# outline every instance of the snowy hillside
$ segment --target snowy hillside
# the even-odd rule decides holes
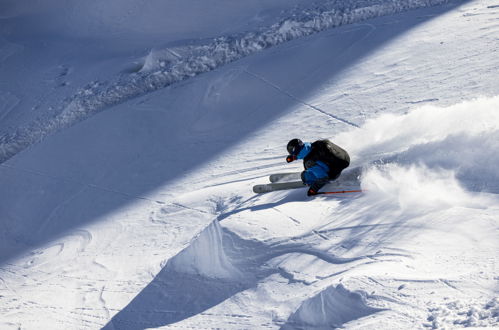
[[[143,329],[147,328],[244,329],[429,329],[475,327],[499,328],[499,83],[499,4],[491,0],[458,1],[418,0],[308,1],[304,0],[244,1],[213,0],[137,1],[6,1],[0,7],[0,329]],[[251,186],[268,182],[269,174],[301,171],[301,163],[286,164],[286,142],[297,137],[309,142],[326,137],[348,150],[353,162],[338,181],[323,190],[364,189],[362,193],[306,197],[306,188],[255,195]]]

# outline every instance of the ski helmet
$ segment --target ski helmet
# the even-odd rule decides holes
[[[304,143],[299,139],[295,139],[297,138],[290,140],[287,145],[287,150],[290,155],[298,155],[304,146]]]

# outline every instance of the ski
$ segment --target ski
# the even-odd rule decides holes
[[[281,173],[271,174],[269,177],[269,181],[273,183],[284,181],[291,181],[300,180],[301,174],[301,172],[292,172],[290,173]]]
[[[301,181],[294,181],[290,182],[274,183],[265,184],[261,184],[253,186],[253,191],[256,193],[263,193],[281,190],[284,190],[300,188],[306,187],[306,185]]]
[[[296,181],[301,179],[301,172],[289,172],[287,173],[277,173],[269,175],[269,181],[273,183],[291,181]],[[350,168],[346,170],[342,173],[340,177],[337,181],[346,182],[354,181],[358,181],[358,177],[361,175],[362,169],[361,167],[353,167],[355,168]]]
[[[255,185],[252,190],[256,193],[263,193],[281,190],[285,190],[305,187],[307,186],[300,181],[301,176],[301,172],[290,172],[286,173],[277,173],[269,175],[269,181],[272,183]],[[328,192],[327,194],[337,193],[360,192],[360,185],[359,178],[362,172],[362,167],[356,167],[345,170],[338,179],[327,184],[323,189],[338,189],[340,192]]]

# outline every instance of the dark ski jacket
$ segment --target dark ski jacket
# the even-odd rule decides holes
[[[347,152],[337,145],[326,139],[322,140],[319,140],[312,143],[305,143],[305,146],[299,154],[297,158],[303,160],[305,171],[304,176],[310,178],[305,181],[316,181],[316,179],[325,179],[326,175],[328,180],[334,180],[341,174],[342,170],[348,167],[350,163],[350,158]]]

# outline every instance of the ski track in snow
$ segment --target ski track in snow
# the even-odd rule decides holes
[[[247,70],[243,70],[248,74],[262,81],[266,84],[270,86],[294,100],[304,105],[309,108],[318,112],[324,115],[328,116],[353,127],[359,127],[358,125],[347,120],[329,113],[323,110],[318,107],[301,100],[295,96],[269,81],[269,80],[259,75],[253,73]]]
[[[112,189],[98,185],[94,183],[88,183],[74,178],[50,175],[36,171],[21,168],[12,166],[7,164],[0,164],[0,167],[4,167],[10,169],[14,169],[14,170],[28,173],[43,177],[76,183],[82,185],[83,187],[80,191],[80,193],[89,188],[104,191],[123,196],[127,198],[138,200],[143,200],[159,204],[164,204],[164,202],[159,200],[153,200],[149,198],[142,196],[134,195],[124,192]],[[72,198],[76,197],[75,194]],[[71,197],[67,200],[70,201]],[[46,219],[49,220],[50,216]],[[55,212],[57,208],[53,210]]]
[[[40,142],[45,137],[65,128],[69,127],[99,112],[126,101],[216,69],[222,66],[265,49],[302,37],[308,36],[330,28],[358,22],[372,18],[387,15],[418,8],[443,4],[448,0],[408,0],[392,2],[385,2],[377,0],[357,1],[340,3],[336,1],[328,1],[314,8],[298,8],[288,14],[288,18],[269,27],[239,35],[219,37],[203,45],[178,47],[173,49],[166,49],[163,56],[159,56],[153,60],[146,60],[143,67],[139,72],[126,75],[107,82],[93,81],[61,106],[54,105],[36,120],[23,127],[18,127],[14,133],[6,133],[0,136],[0,163],[4,162],[16,154],[33,144]],[[314,105],[304,103],[285,91],[280,91],[308,107],[349,125],[358,127],[356,124],[327,112]]]

